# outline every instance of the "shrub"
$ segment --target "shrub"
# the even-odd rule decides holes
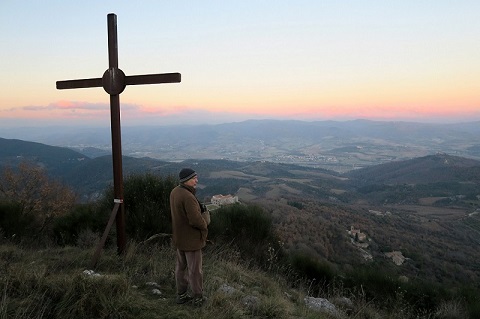
[[[22,234],[30,237],[37,237],[50,231],[54,219],[67,213],[73,206],[75,202],[75,195],[71,189],[48,177],[45,170],[40,167],[30,163],[20,163],[16,169],[7,167],[0,173],[0,196],[17,206],[3,217],[10,221],[10,226],[14,228],[19,229],[28,223],[28,227]],[[11,213],[16,215],[19,225],[13,225],[12,220],[7,215]]]
[[[398,279],[394,278],[394,275],[387,272],[374,265],[364,265],[355,267],[347,276],[345,281],[347,287],[359,287],[361,286],[365,288],[367,298],[370,300],[374,299],[380,301],[391,301],[392,299],[396,299],[397,294],[400,283]]]
[[[100,234],[104,231],[107,222],[109,217],[107,211],[99,209],[95,204],[84,204],[82,205],[78,205],[68,214],[60,217],[55,220],[53,231],[54,237],[56,242],[61,245],[74,245],[78,243],[79,235],[84,232],[89,231]]]
[[[238,247],[243,258],[256,260],[262,266],[266,266],[269,258],[269,250],[274,249],[277,251],[281,250],[274,232],[271,216],[259,206],[235,204],[223,207],[215,211],[212,217],[212,221],[209,227],[209,238],[215,241],[219,241],[227,243],[231,243]]]
[[[430,311],[434,309],[436,305],[440,304],[443,300],[451,298],[452,296],[445,288],[445,287],[438,283],[425,280],[412,280],[407,283],[402,285],[405,289],[405,299],[414,307],[420,309],[426,309]]]
[[[287,203],[288,205],[296,208],[300,210],[301,210],[305,207],[304,206],[301,202],[295,201],[288,201]]]
[[[215,215],[209,228],[209,236],[211,237],[224,239],[228,241],[233,240],[248,242],[261,242],[272,237],[273,231],[272,221],[270,217],[263,209],[258,206],[249,206],[238,204],[225,206],[215,211]]]
[[[480,301],[476,300],[475,301],[471,301],[468,305],[467,310],[470,318],[480,318]]]
[[[131,175],[126,178],[124,182],[124,197],[126,220],[126,231],[128,236],[136,240],[142,241],[155,234],[160,233],[171,233],[171,219],[169,201],[169,196],[172,189],[177,185],[177,181],[171,176],[165,178],[149,173],[142,175]],[[102,205],[103,209],[113,209],[114,190],[111,186],[106,192]]]
[[[289,261],[292,268],[297,275],[301,277],[304,277],[312,282],[315,289],[322,289],[321,285],[328,284],[332,282],[335,277],[335,271],[329,263],[325,261],[322,261],[304,252],[294,252],[289,257]]]
[[[30,233],[34,227],[35,223],[35,217],[31,214],[22,214],[22,208],[20,203],[14,202],[0,202],[0,229],[3,236],[10,239],[17,238],[21,238],[25,235]]]

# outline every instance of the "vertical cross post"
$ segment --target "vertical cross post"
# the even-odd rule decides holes
[[[153,74],[129,76],[125,76],[122,70],[118,68],[118,55],[117,22],[116,15],[112,13],[107,15],[108,39],[109,67],[104,73],[102,78],[83,79],[77,80],[57,81],[56,84],[57,89],[67,89],[97,87],[103,87],[110,97],[111,132],[114,188],[114,209],[112,210],[111,221],[115,218],[117,230],[117,246],[119,255],[125,252],[126,245],[125,218],[125,210],[123,200],[123,183],[122,160],[120,119],[120,95],[127,85],[151,84],[162,83],[176,83],[181,82],[181,75],[177,73]],[[112,222],[109,222],[105,231],[94,258],[93,263],[94,267],[111,226]]]
[[[118,90],[110,90],[110,103],[111,127],[112,151],[113,170],[114,190],[114,200],[120,204],[116,219],[117,241],[118,253],[124,253],[126,246],[125,215],[125,208],[123,202],[123,179],[121,139],[120,112],[120,95],[121,91],[117,93]],[[109,14],[107,18],[108,24],[108,41],[109,63],[109,68],[103,77],[103,81],[110,81],[113,88],[118,67],[118,50],[117,27],[116,15]],[[123,85],[122,92],[126,85]],[[124,79],[123,71],[121,73]]]

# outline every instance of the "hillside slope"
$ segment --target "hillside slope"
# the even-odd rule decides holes
[[[368,184],[376,183],[391,184],[425,184],[431,182],[445,182],[449,181],[468,182],[475,182],[480,180],[480,161],[461,157],[438,153],[438,154],[401,161],[396,161],[355,170],[345,174],[348,177],[359,180],[363,183]]]
[[[15,139],[8,139],[0,138],[0,166],[10,165],[11,166],[15,166],[22,162],[31,162],[46,168],[53,176],[60,176],[65,174],[71,169],[82,163],[87,162],[91,159],[82,154],[67,148],[47,145],[39,143],[19,140]]]
[[[339,203],[355,203],[360,199],[368,201],[373,204],[383,203],[387,198],[389,202],[405,202],[406,198],[412,203],[425,196],[448,196],[465,195],[474,196],[480,194],[480,161],[440,153],[403,161],[393,161],[388,163],[372,166],[342,174],[329,170],[292,164],[263,161],[248,161],[244,162],[216,159],[197,160],[193,159],[179,162],[171,161],[164,161],[147,157],[139,158],[123,156],[123,169],[125,179],[131,174],[151,173],[162,176],[176,176],[181,168],[189,166],[194,168],[199,174],[199,185],[198,196],[205,200],[216,194],[237,194],[241,200],[252,200],[265,198],[274,199],[284,198],[293,200],[298,198]],[[17,140],[0,139],[0,166],[10,165],[14,166],[23,161],[31,162],[46,168],[49,175],[69,185],[85,200],[95,199],[112,183],[113,175],[111,155],[97,157],[92,159],[70,149]]]

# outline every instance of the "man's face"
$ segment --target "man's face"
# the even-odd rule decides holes
[[[194,177],[183,183],[186,185],[191,187],[196,188],[196,186],[198,182],[198,178],[199,177],[195,176]]]

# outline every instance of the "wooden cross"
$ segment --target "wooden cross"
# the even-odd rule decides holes
[[[109,67],[104,73],[102,78],[81,79],[77,80],[56,81],[56,89],[73,89],[78,88],[101,87],[110,95],[111,130],[112,146],[113,171],[114,187],[114,208],[93,261],[94,267],[114,219],[116,219],[117,235],[117,247],[119,253],[124,253],[126,245],[125,222],[125,213],[123,201],[123,182],[121,141],[120,118],[120,105],[119,96],[123,91],[127,85],[153,84],[162,83],[176,83],[181,82],[181,73],[152,74],[129,76],[125,76],[124,72],[118,68],[117,20],[115,14],[111,13],[107,15],[108,38]]]

